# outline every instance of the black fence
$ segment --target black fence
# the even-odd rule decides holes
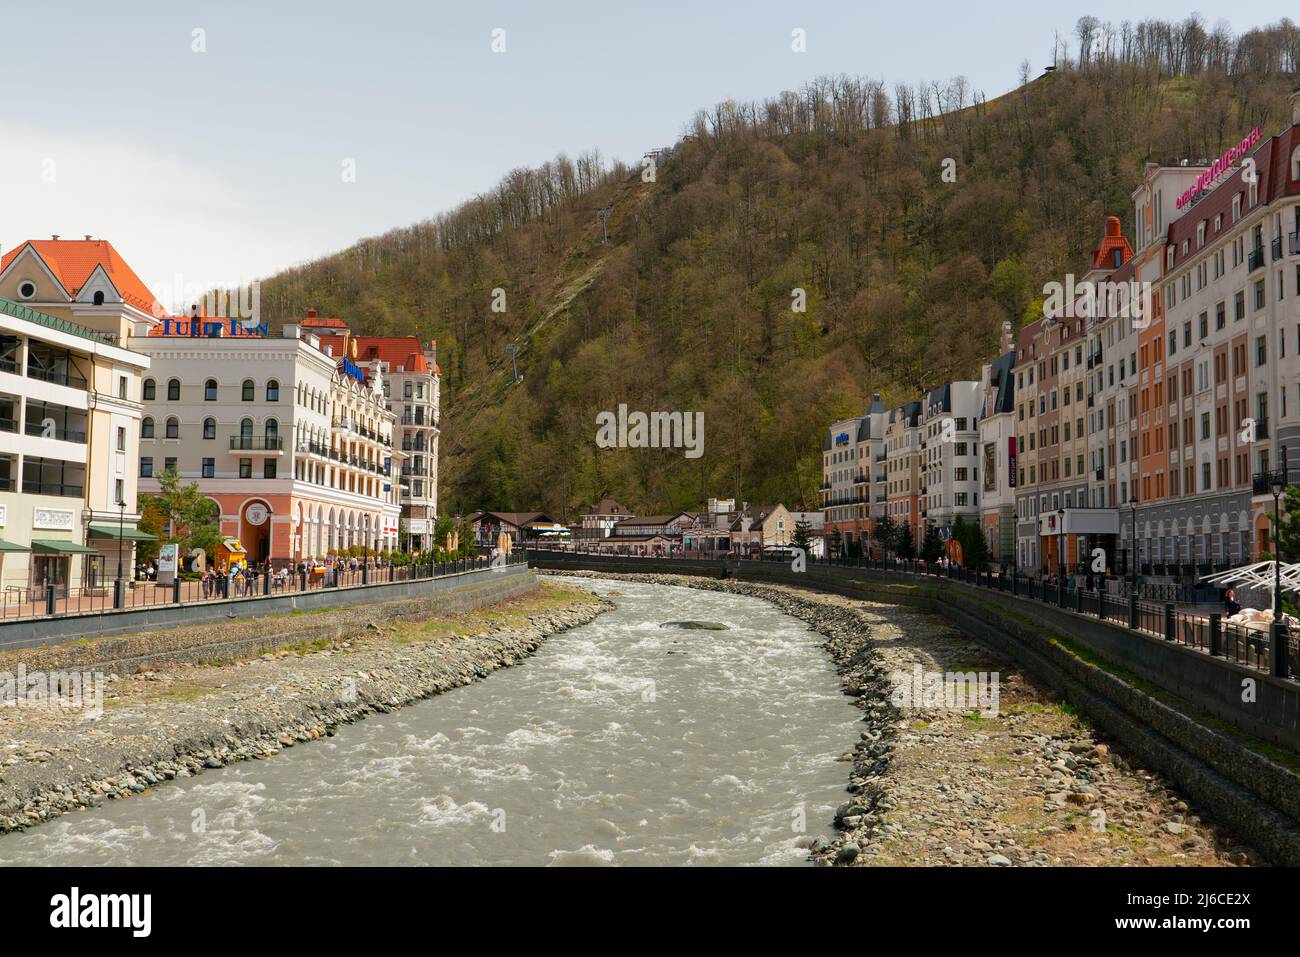
[[[1024,575],[1014,571],[981,570],[919,560],[856,558],[852,559],[817,559],[809,555],[804,559],[808,567],[837,567],[881,571],[932,579],[948,579],[1003,592],[1028,601],[1039,602],[1111,623],[1293,681],[1300,672],[1292,638],[1282,625],[1275,647],[1268,625],[1251,627],[1225,622],[1220,614],[1196,614],[1179,610],[1173,600],[1153,600],[1143,595],[1162,594],[1159,590],[1138,588],[1135,594],[1127,581],[1095,577],[1090,588],[1085,576],[1060,580]],[[591,555],[595,557],[698,560],[703,556],[683,552],[669,555],[625,556],[607,552],[540,549],[536,551],[564,556]],[[740,559],[740,568],[747,562],[790,565],[790,558],[782,556]],[[726,553],[707,556],[726,561]],[[1171,587],[1170,597],[1185,593]]]
[[[428,580],[490,567],[522,564],[525,560],[521,553],[493,558],[485,554],[447,562],[429,562],[405,564],[340,562],[330,566],[311,565],[304,571],[296,566],[265,572],[255,569],[239,574],[211,574],[205,578],[180,577],[165,585],[153,581],[105,580],[94,586],[64,588],[53,584],[35,588],[7,587],[0,602],[0,620],[37,619],[213,601],[361,587],[370,585]]]

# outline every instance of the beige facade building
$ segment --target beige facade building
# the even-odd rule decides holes
[[[23,243],[0,258],[0,458],[0,582],[9,601],[42,597],[51,584],[59,596],[107,588],[119,572],[130,576],[138,518],[136,478],[142,378],[149,366],[148,358],[123,347],[125,330],[135,323],[154,323],[154,298],[108,242],[90,239],[69,241],[57,238]]]

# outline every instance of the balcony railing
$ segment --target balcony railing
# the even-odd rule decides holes
[[[1296,231],[1291,233],[1289,237],[1289,251],[1291,255],[1300,255],[1300,231]]]
[[[1282,236],[1280,235],[1273,238],[1271,245],[1272,256],[1272,260],[1276,261],[1282,257],[1283,253],[1283,247]]]
[[[28,494],[36,494],[80,498],[84,496],[84,486],[56,483],[44,483],[35,481],[23,480],[23,493]]]
[[[24,430],[26,435],[36,437],[45,437],[82,444],[86,444],[87,438],[85,431],[70,430],[65,428],[55,427],[47,437],[43,423],[37,421],[27,422]]]
[[[52,383],[85,390],[88,384],[86,379],[78,373],[68,369],[45,369],[32,366],[29,361],[27,372],[27,377],[33,378]]]
[[[1255,439],[1269,438],[1269,419],[1265,418],[1255,419],[1254,432]]]
[[[1263,267],[1265,263],[1264,249],[1260,248],[1255,248],[1248,254],[1248,272],[1253,272]]]
[[[1252,477],[1252,495],[1271,495],[1271,486],[1274,481],[1279,481],[1283,488],[1293,485],[1300,485],[1300,469],[1288,468],[1286,476],[1281,469],[1255,473]]]
[[[283,451],[283,437],[279,436],[234,435],[230,437],[230,451]]]

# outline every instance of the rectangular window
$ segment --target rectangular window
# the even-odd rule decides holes
[[[263,477],[266,479],[275,479],[277,472],[277,460],[273,458],[268,458],[264,460],[264,473]]]
[[[239,461],[239,477],[242,479],[248,479],[252,477],[252,458],[241,458]]]
[[[140,460],[140,469],[139,473],[141,477],[149,478],[153,476],[153,457],[142,457]]]
[[[203,457],[202,464],[201,474],[203,478],[215,478],[215,459],[211,457]]]

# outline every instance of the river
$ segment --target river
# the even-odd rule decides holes
[[[836,758],[852,747],[861,724],[814,632],[801,622],[752,597],[603,579],[594,586],[617,606],[591,623],[550,638],[533,658],[481,681],[386,715],[378,715],[264,761],[244,762],[165,785],[147,794],[64,816],[29,831],[0,836],[0,865],[279,865],[801,865],[807,860],[799,839],[829,833],[834,806],[844,800],[849,766]],[[680,619],[720,623],[726,630],[686,630],[660,626]]]

